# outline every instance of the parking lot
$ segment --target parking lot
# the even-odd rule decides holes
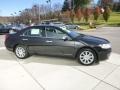
[[[83,33],[101,37],[108,39],[111,42],[113,50],[109,59],[105,61],[103,61],[98,64],[97,64],[90,66],[85,66],[81,65],[75,60],[71,58],[61,57],[44,56],[40,56],[34,55],[29,58],[22,60],[17,59],[15,55],[11,52],[7,51],[4,45],[4,40],[5,36],[3,35],[0,36],[0,90],[120,90],[120,41],[120,28],[108,27],[104,27],[96,30],[88,31],[81,31],[81,33]]]

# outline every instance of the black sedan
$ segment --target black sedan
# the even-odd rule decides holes
[[[10,33],[9,32],[10,28],[8,28],[4,25],[0,25],[0,34]]]
[[[63,56],[71,56],[78,59],[79,62],[84,65],[90,65],[101,60],[104,60],[108,58],[111,52],[111,46],[109,41],[105,39],[97,37],[91,36],[86,35],[71,31],[67,30],[67,29],[54,26],[42,25],[44,26],[34,26],[26,28],[16,33],[8,34],[7,34],[5,42],[5,45],[8,50],[13,51],[18,58],[23,59],[28,57],[29,55],[36,54],[58,55]]]
[[[11,26],[6,26],[8,25],[4,26],[6,25],[0,25],[0,34],[5,34],[13,32],[13,31],[16,32],[20,30],[19,28]]]

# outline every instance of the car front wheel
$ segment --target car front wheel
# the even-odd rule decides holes
[[[15,49],[15,55],[20,59],[24,59],[28,57],[29,55],[26,47],[22,45],[18,45]]]
[[[81,64],[86,65],[90,65],[94,63],[97,58],[96,54],[93,50],[89,49],[84,49],[80,50],[80,51],[78,55],[78,60]]]

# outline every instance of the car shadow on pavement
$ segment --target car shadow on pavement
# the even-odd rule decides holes
[[[42,55],[34,55],[24,60],[23,61],[24,64],[35,63],[48,64],[54,65],[58,65],[71,66],[84,66],[80,64],[77,60],[77,59],[71,57],[67,57],[63,56],[65,57],[61,56],[56,56]],[[97,63],[96,63],[93,65],[97,65]]]
[[[14,53],[10,52],[6,50],[0,50],[0,60],[15,60],[16,57],[15,57]]]
[[[16,61],[16,60],[24,64],[35,63],[46,64],[57,65],[72,66],[84,66],[80,64],[79,63],[77,60],[77,59],[70,57],[61,56],[57,56],[43,55],[33,55],[25,59],[18,59],[13,52],[7,51],[6,49],[4,50],[0,50],[0,60],[2,60],[6,61],[4,60],[8,61],[6,60],[12,61]],[[93,64],[96,65],[98,64]]]

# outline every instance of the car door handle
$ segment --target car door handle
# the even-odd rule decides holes
[[[29,39],[22,39],[23,41],[27,41]]]
[[[45,41],[48,43],[52,43],[54,41]]]

